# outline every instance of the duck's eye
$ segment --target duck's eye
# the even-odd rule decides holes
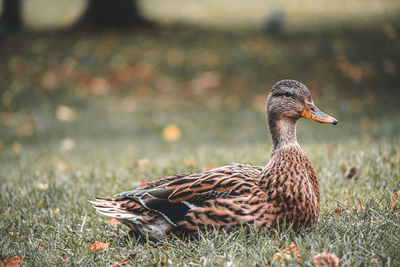
[[[285,94],[283,94],[287,97],[290,97],[294,95],[290,92],[285,92]]]

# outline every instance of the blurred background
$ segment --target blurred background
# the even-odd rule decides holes
[[[257,0],[246,1],[216,0],[151,0],[141,1],[119,0],[1,0],[0,47],[0,147],[3,161],[33,150],[37,163],[53,161],[61,171],[68,169],[67,159],[87,154],[89,158],[109,154],[110,159],[119,154],[140,158],[153,156],[162,151],[171,157],[180,151],[189,155],[186,165],[190,166],[202,148],[217,149],[218,145],[237,147],[251,145],[269,151],[270,141],[266,133],[264,109],[266,96],[274,83],[282,79],[295,79],[307,84],[318,107],[340,120],[337,127],[319,125],[302,121],[299,126],[299,142],[303,144],[318,143],[372,142],[384,139],[390,143],[398,139],[400,127],[399,103],[400,97],[400,2],[396,0],[338,0],[334,1],[312,0],[283,1]],[[233,154],[228,160],[261,163],[265,160]]]

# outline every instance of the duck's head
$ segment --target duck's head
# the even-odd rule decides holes
[[[267,116],[269,122],[281,120],[292,121],[296,121],[302,117],[322,123],[337,124],[337,120],[319,110],[314,104],[309,89],[303,84],[294,80],[283,80],[276,83],[268,96],[266,107]]]

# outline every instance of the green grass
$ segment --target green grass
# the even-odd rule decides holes
[[[96,195],[109,196],[124,190],[136,187],[141,179],[149,180],[169,174],[190,171],[202,171],[208,166],[216,166],[234,162],[246,162],[256,164],[267,164],[270,144],[265,129],[265,123],[262,112],[248,109],[231,112],[224,110],[216,112],[199,108],[189,109],[185,107],[163,110],[169,114],[161,123],[176,122],[182,129],[182,137],[177,143],[167,143],[160,136],[161,128],[148,121],[151,114],[162,111],[156,107],[141,106],[131,113],[116,112],[107,118],[104,107],[116,104],[111,100],[93,100],[85,108],[79,121],[68,123],[59,122],[54,118],[48,118],[44,124],[44,132],[20,143],[22,147],[18,155],[10,145],[1,151],[1,191],[0,254],[8,256],[20,255],[27,265],[67,264],[86,265],[96,264],[102,266],[117,262],[135,253],[136,257],[133,263],[152,265],[153,257],[158,262],[166,258],[168,264],[221,265],[232,263],[239,265],[262,265],[272,261],[272,255],[281,250],[292,241],[299,247],[303,265],[310,265],[314,254],[325,251],[336,254],[343,265],[370,265],[373,258],[377,258],[380,265],[397,266],[400,262],[397,245],[400,238],[400,213],[393,211],[391,200],[400,188],[400,140],[396,134],[399,124],[395,122],[391,131],[379,141],[371,139],[359,139],[360,130],[352,133],[349,123],[343,117],[337,127],[318,124],[304,120],[299,122],[299,140],[317,171],[321,190],[321,210],[320,223],[299,233],[293,233],[289,231],[264,233],[253,230],[248,233],[240,229],[231,233],[218,232],[201,235],[199,240],[188,243],[171,237],[159,243],[168,246],[168,250],[153,247],[153,243],[145,240],[139,241],[127,237],[128,228],[120,225],[113,227],[104,222],[104,217],[99,216],[86,200]],[[89,246],[94,240],[111,243],[109,249],[99,253],[89,252]],[[66,136],[75,140],[75,149],[68,151],[62,150],[60,142]],[[349,180],[345,178],[351,166],[356,166],[358,180]],[[344,207],[344,201],[348,201],[348,210],[336,215],[334,209],[339,206]],[[144,167],[137,162],[146,157],[150,161]],[[365,206],[365,211],[356,208],[359,203]],[[40,189],[40,184],[48,185],[47,190]],[[385,125],[377,120],[377,129]],[[37,120],[44,115],[36,111]],[[184,128],[190,121],[193,127]],[[344,138],[353,135],[352,139]]]
[[[319,252],[331,252],[338,256],[343,266],[370,266],[376,258],[377,266],[400,266],[398,247],[400,236],[400,211],[394,211],[394,193],[400,190],[400,140],[399,77],[400,41],[398,24],[387,21],[359,30],[343,30],[331,28],[326,31],[295,31],[273,36],[255,30],[243,32],[228,32],[177,26],[166,26],[151,32],[68,32],[53,34],[15,33],[2,42],[0,71],[0,257],[21,256],[27,266],[45,265],[109,265],[136,253],[134,265],[152,265],[166,258],[166,265],[215,265],[240,266],[274,264],[272,257],[293,241],[299,248],[302,262],[291,261],[288,265],[312,266],[312,257]],[[298,79],[308,85],[318,107],[340,120],[337,126],[319,124],[303,119],[298,124],[298,139],[317,172],[321,194],[321,208],[320,223],[298,233],[287,230],[280,232],[247,232],[242,229],[228,233],[222,231],[202,234],[197,241],[187,242],[169,237],[158,245],[168,245],[167,250],[154,247],[151,241],[130,239],[124,226],[111,226],[86,202],[94,196],[108,196],[137,187],[141,180],[150,180],[177,173],[203,171],[208,167],[237,162],[265,165],[268,161],[271,143],[266,128],[263,106],[267,92],[273,83],[284,78]],[[173,144],[160,138],[163,128],[169,124],[175,124],[181,129],[181,138]],[[61,106],[72,107],[72,122],[56,119]],[[89,246],[93,241],[110,242],[109,248],[99,253],[90,252]],[[357,180],[344,178],[354,165],[357,169]],[[71,150],[66,149],[71,139],[75,145]],[[347,210],[335,215],[337,206]],[[359,204],[365,207],[365,212],[357,208]]]

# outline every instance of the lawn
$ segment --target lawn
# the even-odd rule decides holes
[[[292,31],[274,37],[258,30],[246,32],[199,28],[179,25],[164,26],[151,32],[64,32],[53,34],[15,33],[2,43],[0,67],[1,108],[0,117],[0,253],[2,260],[15,256],[21,257],[27,266],[48,265],[109,265],[131,257],[129,265],[193,265],[260,266],[268,264],[312,266],[312,256],[322,252],[336,254],[342,266],[399,266],[400,216],[400,170],[400,124],[399,91],[400,49],[399,26],[394,23],[385,22],[363,30],[333,30],[310,32]],[[303,119],[298,122],[298,140],[317,173],[321,194],[320,223],[297,233],[288,230],[264,232],[253,229],[249,232],[242,229],[228,233],[221,231],[201,234],[198,240],[182,241],[171,236],[158,243],[143,239],[130,238],[126,226],[108,224],[105,218],[97,214],[88,202],[93,196],[108,196],[137,187],[141,183],[179,172],[199,172],[211,167],[237,162],[264,165],[268,162],[271,142],[266,126],[263,108],[267,94],[274,83],[283,78],[297,79],[308,85],[318,107],[340,120],[337,126],[324,125]],[[298,248],[300,254],[285,261],[274,259],[273,255],[290,246],[292,241]],[[91,251],[91,244],[96,241],[108,243],[108,248],[102,251]]]

